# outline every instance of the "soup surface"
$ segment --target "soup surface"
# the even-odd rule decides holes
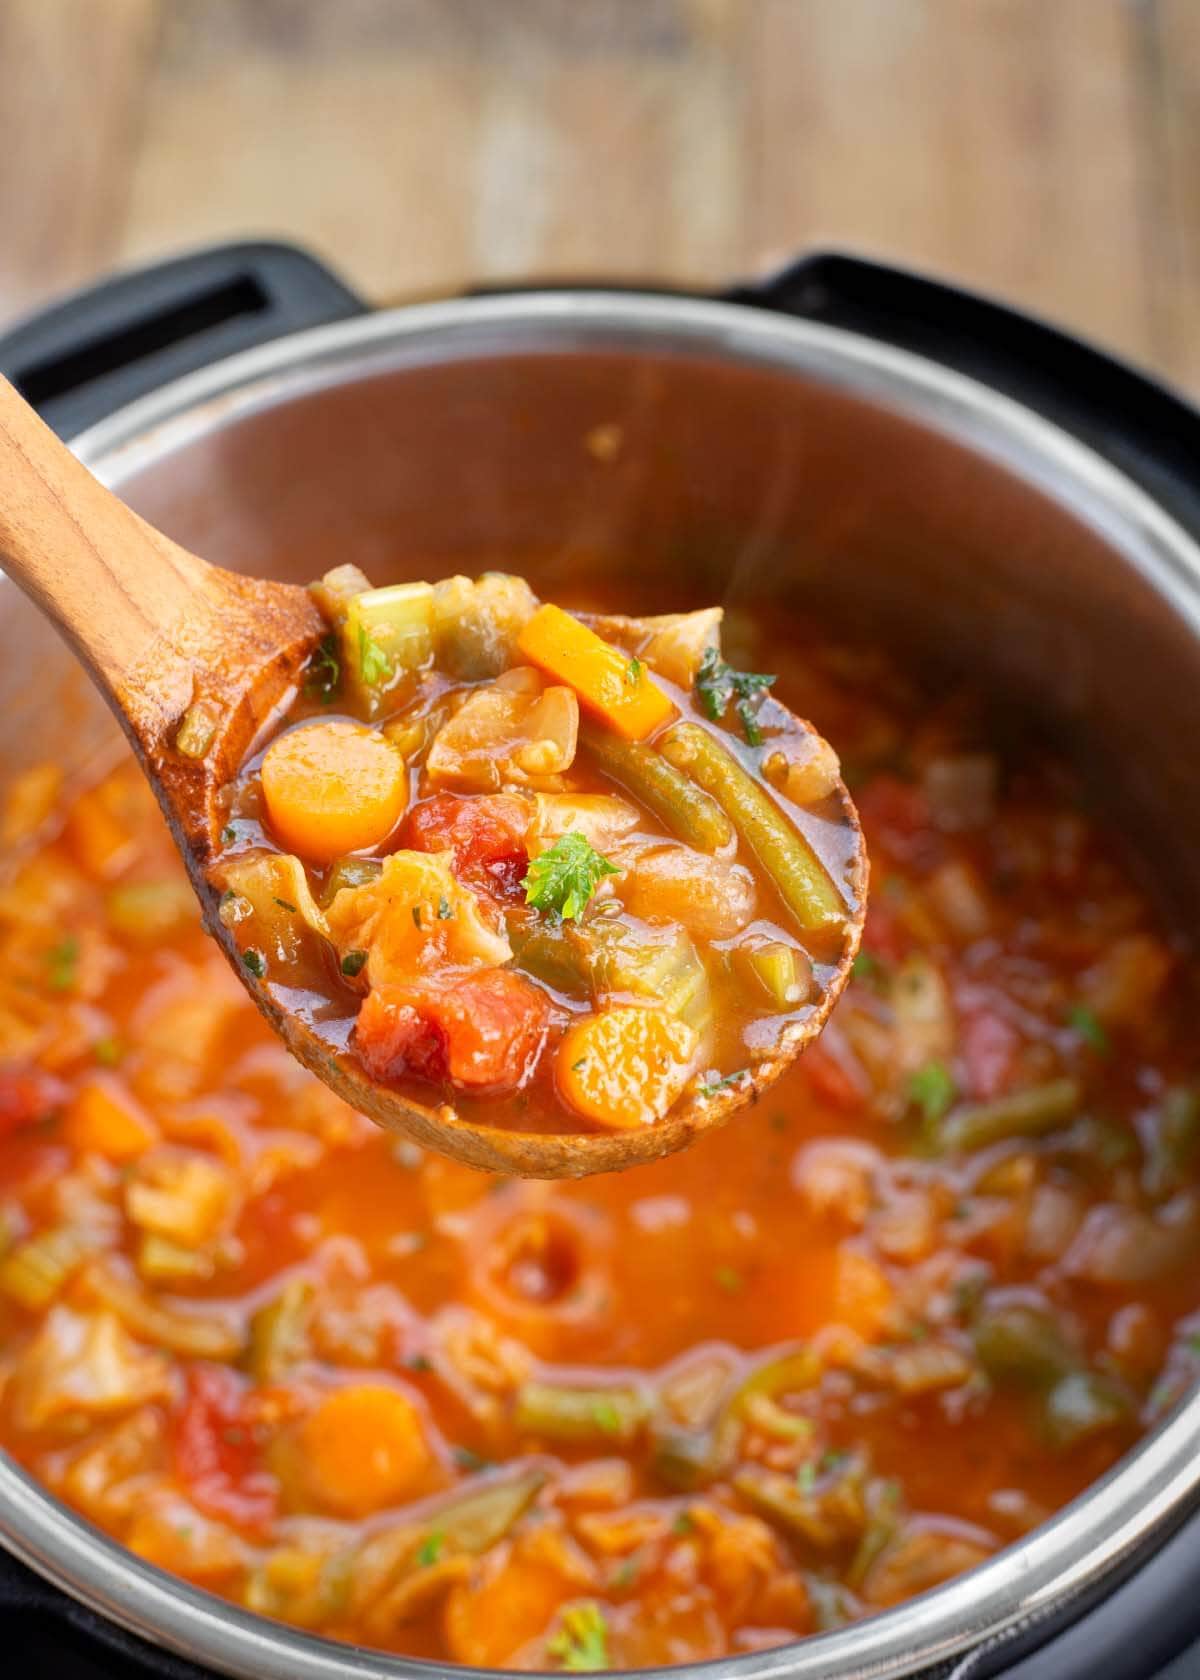
[[[463,1663],[568,1670],[672,1663],[771,1646],[872,1613],[967,1569],[1031,1528],[1111,1465],[1190,1384],[1200,1367],[1200,1088],[1192,972],[1057,768],[999,759],[966,700],[924,698],[873,652],[824,644],[785,624],[768,637],[736,619],[726,625],[726,657],[779,675],[778,693],[838,744],[865,822],[874,892],[857,972],[822,1039],[755,1109],[679,1158],[585,1183],[504,1182],[396,1143],[292,1063],[205,935],[168,838],[132,765],[65,800],[49,767],[16,785],[4,820],[8,845],[34,837],[0,896],[0,1441],[47,1486],[142,1557],[265,1615],[380,1648]]]

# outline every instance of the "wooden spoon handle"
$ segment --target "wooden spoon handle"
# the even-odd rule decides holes
[[[174,645],[177,630],[204,599],[205,563],[162,537],[98,482],[39,418],[8,381],[0,378],[0,565],[58,625],[110,697],[124,710],[130,687],[140,685],[155,664],[154,651],[164,638]]]

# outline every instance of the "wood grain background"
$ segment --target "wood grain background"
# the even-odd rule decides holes
[[[454,289],[467,280],[556,275],[714,282],[761,268],[804,246],[837,244],[913,263],[1020,301],[1200,392],[1200,0],[0,0],[0,323],[109,269],[221,238],[266,234],[303,241],[377,300]]]

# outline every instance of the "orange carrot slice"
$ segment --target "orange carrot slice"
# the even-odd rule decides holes
[[[262,767],[262,785],[272,830],[285,847],[309,862],[330,862],[340,856],[377,845],[389,834],[406,806],[407,774],[403,757],[381,733],[350,721],[333,720],[300,726],[276,738],[265,755]]]
[[[533,665],[575,690],[583,706],[624,738],[637,741],[648,736],[673,717],[676,709],[666,694],[651,680],[644,665],[595,634],[592,630],[554,604],[542,605],[519,633],[518,648]]]
[[[584,1118],[611,1129],[631,1129],[653,1123],[667,1113],[687,1082],[698,1039],[693,1028],[660,1009],[622,1005],[587,1016],[569,1028],[560,1043],[555,1063],[557,1086],[565,1101]]]

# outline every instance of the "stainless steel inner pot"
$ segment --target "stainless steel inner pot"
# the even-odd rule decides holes
[[[1200,892],[1200,554],[1185,533],[1130,482],[1068,436],[982,386],[865,338],[728,304],[597,293],[536,294],[408,308],[314,329],[218,364],[124,410],[78,439],[78,453],[141,511],[198,553],[235,568],[304,580],[338,561],[357,560],[376,581],[519,562],[544,591],[568,600],[611,563],[627,568],[645,607],[703,600],[794,603],[852,631],[879,636],[931,671],[967,671],[1074,757],[1135,845],[1149,883],[1194,928]],[[703,1666],[723,1676],[845,1680],[944,1672],[982,1640],[1094,1591],[1180,1522],[1200,1493],[1200,1395],[1193,1396],[1113,1472],[1044,1527],[968,1575],[868,1622],[778,1650]],[[431,1666],[331,1643],[241,1612],[134,1559],[0,1457],[0,1537],[23,1560],[118,1623],[221,1671],[262,1680],[425,1674]],[[80,769],[110,747],[115,730],[53,633],[10,584],[0,582],[0,692],[5,718],[0,775],[50,755]]]

